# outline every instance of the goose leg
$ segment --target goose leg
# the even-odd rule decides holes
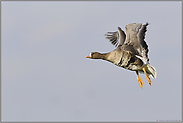
[[[151,82],[150,79],[147,74],[145,68],[143,68],[143,70],[145,74],[145,76],[150,86],[151,86]]]
[[[144,87],[143,86],[143,83],[140,77],[139,76],[138,71],[136,71],[137,76],[137,80],[139,84],[140,88]]]

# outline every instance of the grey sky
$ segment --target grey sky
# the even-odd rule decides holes
[[[182,57],[181,50],[182,43],[181,30],[182,26],[181,7],[181,2],[140,2],[136,1],[130,2],[117,1],[113,2],[110,1],[106,2],[75,2],[71,1],[67,2],[60,1],[48,2],[38,1],[40,2],[23,2],[1,1],[1,23],[2,27],[1,48],[1,61],[2,107],[2,121],[99,121],[138,121],[181,120],[181,61]],[[143,89],[140,88],[137,81],[135,72],[129,71],[102,60],[92,60],[84,58],[92,51],[107,52],[111,51],[115,48],[110,43],[104,36],[108,31],[116,31],[119,25],[125,31],[125,24],[134,23],[151,23],[148,27],[145,39],[149,47],[149,52],[150,64],[156,68],[157,72],[157,79],[152,79],[152,86],[149,86],[143,74],[139,74],[144,84]]]

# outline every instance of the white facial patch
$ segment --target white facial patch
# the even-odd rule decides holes
[[[92,53],[89,54],[90,58],[92,58]]]

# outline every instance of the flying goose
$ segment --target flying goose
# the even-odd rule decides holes
[[[149,85],[151,85],[151,81],[149,77],[149,76],[152,78],[156,78],[156,69],[152,66],[149,64],[148,51],[148,46],[144,40],[145,38],[145,34],[148,23],[144,24],[140,23],[131,23],[125,26],[126,30],[126,36],[125,33],[120,27],[118,27],[116,32],[107,32],[109,33],[105,35],[107,39],[109,39],[112,44],[117,47],[116,49],[108,53],[91,52],[86,58],[106,60],[120,67],[122,67],[128,70],[135,71],[136,71],[137,76],[137,80],[139,84],[140,88],[144,87],[143,86],[143,83],[140,77],[139,76],[138,72],[144,73]]]

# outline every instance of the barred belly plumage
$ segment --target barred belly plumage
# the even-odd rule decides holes
[[[138,58],[134,55],[129,52],[122,52],[122,55],[118,63],[116,63],[117,66],[122,67],[126,69],[135,71],[138,70],[142,70],[142,67],[141,67],[143,64],[143,62]],[[140,63],[140,65],[138,64],[136,63]]]

